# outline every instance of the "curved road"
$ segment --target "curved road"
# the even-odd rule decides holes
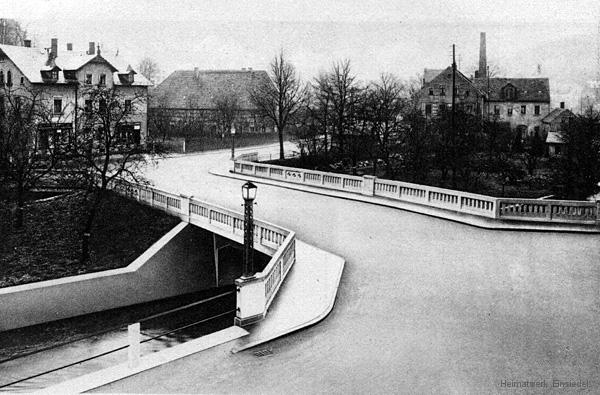
[[[175,393],[439,393],[476,394],[506,392],[501,380],[545,381],[550,388],[553,380],[590,380],[593,393],[600,390],[600,235],[486,230],[396,209],[259,184],[255,210],[257,217],[294,229],[302,240],[345,257],[347,261],[334,311],[324,321],[313,327],[267,344],[273,355],[258,357],[251,350],[230,355],[230,346],[223,345],[100,388],[98,392]],[[187,194],[241,211],[241,181],[208,174],[209,167],[230,166],[227,151],[173,158],[161,162],[147,172],[157,187]]]

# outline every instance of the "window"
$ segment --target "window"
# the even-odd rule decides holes
[[[51,73],[51,78],[55,80],[59,79],[58,78],[58,70],[53,70]]]
[[[76,72],[72,70],[68,70],[70,71],[63,71],[64,77],[67,80],[75,80],[76,78]]]
[[[92,111],[92,100],[85,100],[84,112],[85,111],[87,113],[91,113]]]
[[[469,97],[470,93],[469,89],[468,91],[467,89],[464,94],[465,97]]]
[[[497,105],[495,105],[494,108],[494,114],[496,115],[500,115],[500,107]]]
[[[440,94],[441,96],[445,96],[445,89],[442,85],[440,88],[440,91],[441,89]]]
[[[102,113],[106,112],[107,108],[107,104],[105,99],[100,99],[99,104],[99,111]]]
[[[512,107],[508,107],[507,110],[507,114],[508,116],[512,116],[513,114],[513,109]]]
[[[433,88],[429,88],[429,95],[432,96],[434,95],[434,91]]]
[[[446,111],[446,104],[440,104],[439,107],[439,111],[442,112]]]
[[[62,112],[62,99],[60,98],[54,98],[53,113],[56,114],[61,114]]]
[[[521,114],[526,114],[526,105],[522,105],[521,108]]]
[[[20,80],[20,85],[24,85],[24,77],[21,77]]]
[[[125,99],[124,108],[126,113],[130,113],[132,110],[132,100],[127,99],[126,101]]]
[[[100,74],[99,79],[99,85],[103,86],[106,85],[106,75],[104,74]]]
[[[6,85],[10,87],[11,85],[12,87],[12,74],[10,70],[7,73],[7,80]]]
[[[516,95],[515,94],[515,88],[511,86],[509,86],[505,88],[505,98],[508,100],[514,100]]]
[[[535,126],[534,129],[535,134],[538,134],[539,137],[540,126]]]
[[[129,83],[133,83],[134,81],[134,76],[133,72],[129,74],[128,77],[128,81]]]
[[[430,115],[432,112],[432,105],[430,104],[426,104],[425,107],[425,113],[426,115]]]
[[[4,72],[2,71],[0,71],[0,86],[4,86],[5,81],[4,80]]]
[[[85,84],[90,85],[92,84],[92,74],[86,74],[85,77]]]
[[[540,115],[540,107],[539,105],[535,105],[534,110],[534,115]]]

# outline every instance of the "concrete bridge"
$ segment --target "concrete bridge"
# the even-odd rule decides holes
[[[97,392],[306,393],[495,393],[503,391],[502,382],[545,380],[551,388],[553,380],[590,380],[598,391],[600,343],[600,234],[589,234],[485,229],[394,208],[259,183],[255,216],[295,231],[297,238],[347,258],[334,312],[318,325],[267,344],[269,356],[249,351],[231,354],[231,347],[225,344],[175,361],[99,388]],[[227,151],[169,158],[146,170],[158,188],[176,193],[187,193],[233,210],[240,209],[242,181],[210,174],[210,169],[220,165],[223,172],[230,167]]]

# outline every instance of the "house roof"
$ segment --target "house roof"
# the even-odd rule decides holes
[[[47,65],[48,59],[48,53],[44,50],[38,48],[7,45],[0,45],[0,53],[4,53],[16,66],[25,76],[32,83],[44,83],[40,71],[46,71],[58,68],[61,70],[77,70],[92,61],[106,62],[113,72],[113,80],[116,85],[122,85],[116,73],[126,73],[131,66],[123,59],[119,57],[112,57],[98,54],[92,55],[71,51],[59,51],[51,65]],[[147,86],[152,85],[146,78],[138,74],[135,79],[132,85],[137,86]],[[66,83],[64,76],[60,72],[57,84]]]
[[[564,144],[565,142],[563,133],[559,131],[558,132],[550,131],[547,133],[546,143],[551,144]]]
[[[456,70],[456,77],[462,80],[472,86],[475,90],[479,92],[479,94],[485,96],[485,92],[480,87],[473,83],[473,81],[457,69]],[[444,73],[452,73],[452,66],[448,66],[445,70],[434,70],[438,73],[428,82],[426,84],[430,83],[435,84],[439,80],[444,79]],[[429,69],[424,69],[427,70]]]
[[[444,69],[429,69],[425,68],[424,71],[423,77],[424,83],[428,83],[429,82],[444,71]]]
[[[547,123],[548,124],[553,122],[558,119],[564,117],[562,116],[566,116],[570,117],[575,115],[570,110],[562,108],[556,108],[553,110],[541,120],[543,123]]]
[[[549,78],[489,78],[489,101],[507,101],[502,96],[502,89],[509,84],[513,85],[517,89],[516,99],[509,101],[522,102],[550,102]],[[475,78],[474,83],[481,91],[488,92],[488,78]]]
[[[177,70],[170,75],[151,92],[150,106],[163,106],[169,108],[194,108],[211,109],[215,108],[214,100],[224,95],[233,95],[237,97],[240,108],[245,109],[254,109],[250,97],[250,90],[262,83],[270,81],[266,71],[260,70]]]

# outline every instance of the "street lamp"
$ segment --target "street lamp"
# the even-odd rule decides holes
[[[234,141],[236,130],[234,125],[232,122],[230,131],[231,137],[231,159],[233,160],[235,156],[235,139]]]
[[[253,235],[254,231],[253,218],[253,202],[256,196],[257,186],[248,180],[242,187],[242,196],[244,200],[245,215],[244,222],[244,245],[243,268],[243,272],[242,277],[250,277],[254,275],[253,254]]]

